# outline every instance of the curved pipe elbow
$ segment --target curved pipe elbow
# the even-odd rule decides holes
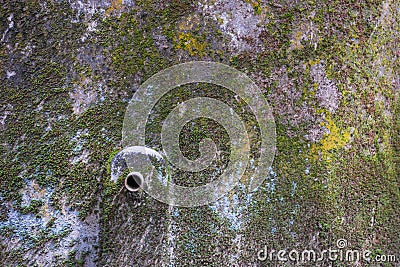
[[[140,146],[132,146],[124,149],[114,156],[111,162],[110,170],[111,172],[111,179],[115,184],[118,179],[125,171],[128,167],[127,160],[128,156],[131,159],[136,157],[140,157],[147,156],[157,160],[161,165],[166,166],[166,162],[162,155],[158,152],[152,149],[146,147]],[[131,172],[126,176],[124,183],[126,189],[131,192],[135,192],[139,191],[142,186],[144,182],[144,178],[143,174],[137,171],[133,168]]]

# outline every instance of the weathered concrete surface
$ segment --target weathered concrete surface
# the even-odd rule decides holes
[[[400,228],[399,209],[400,199],[399,140],[400,130],[399,79],[400,5],[398,1],[196,1],[36,1],[7,1],[1,5],[0,42],[0,108],[1,165],[0,172],[0,257],[4,266],[273,266],[279,263],[257,260],[257,252],[264,247],[291,250],[336,248],[336,239],[345,238],[350,249],[369,249],[375,255],[397,255],[397,262],[387,266],[399,266]],[[114,185],[110,180],[110,161],[121,148],[121,129],[126,106],[136,88],[150,76],[167,67],[192,60],[202,60],[222,62],[244,72],[260,86],[274,110],[278,138],[276,159],[264,184],[254,193],[248,195],[239,189],[209,206],[194,208],[172,208],[153,199],[144,193],[132,194],[123,189],[123,180]],[[178,102],[196,96],[220,97],[240,112],[248,125],[257,126],[245,107],[223,88],[195,85],[180,88],[160,102],[148,127],[147,141],[150,146],[160,149],[160,122]],[[181,146],[186,156],[195,158],[198,154],[196,143],[212,134],[222,153],[217,166],[224,167],[229,150],[224,132],[213,123],[200,120],[185,130]],[[204,181],[194,175],[176,172],[179,182],[193,185]],[[323,261],[312,265],[327,266],[357,266],[353,263]],[[257,131],[253,130],[253,148],[257,149]],[[359,266],[379,265],[361,262]],[[216,174],[210,170],[208,180]]]

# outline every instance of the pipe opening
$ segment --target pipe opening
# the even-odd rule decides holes
[[[128,174],[125,180],[125,186],[129,191],[134,192],[138,191],[140,188],[143,182],[143,178],[141,174],[137,172],[133,172]]]

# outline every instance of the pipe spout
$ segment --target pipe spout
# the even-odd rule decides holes
[[[143,183],[143,177],[141,173],[137,172],[130,172],[125,179],[125,186],[128,191],[135,192],[139,191]]]

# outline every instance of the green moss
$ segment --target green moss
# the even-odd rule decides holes
[[[3,25],[7,25],[7,17],[13,12],[15,29],[6,34],[15,45],[1,44],[0,57],[2,73],[15,66],[20,70],[14,78],[2,80],[1,100],[12,106],[5,121],[6,128],[0,134],[4,146],[0,148],[3,156],[0,162],[0,196],[20,212],[42,216],[43,200],[32,200],[29,206],[23,207],[21,192],[28,180],[36,181],[41,188],[52,188],[51,206],[60,210],[65,205],[78,211],[81,219],[92,213],[100,200],[101,232],[101,254],[109,257],[122,250],[114,239],[124,240],[121,231],[136,236],[143,234],[151,217],[159,233],[164,233],[167,207],[145,194],[133,195],[122,190],[122,178],[115,184],[110,181],[110,161],[120,148],[122,121],[127,103],[132,95],[132,88],[165,67],[194,58],[210,58],[215,61],[229,61],[234,68],[252,73],[261,73],[268,78],[274,70],[285,67],[303,95],[296,105],[315,108],[315,115],[322,115],[315,99],[315,89],[309,76],[309,67],[318,59],[325,61],[328,79],[334,80],[342,95],[340,107],[335,114],[328,114],[325,126],[331,131],[318,143],[312,144],[304,138],[310,125],[289,125],[282,123],[287,115],[276,112],[278,148],[273,168],[277,178],[274,192],[267,187],[273,174],[253,196],[246,227],[236,233],[230,229],[228,223],[207,208],[191,209],[177,209],[180,215],[173,219],[182,229],[175,242],[180,265],[189,264],[188,258],[201,265],[227,262],[222,253],[210,262],[211,255],[233,245],[231,237],[239,233],[245,236],[243,243],[250,248],[267,243],[277,248],[309,243],[311,233],[327,248],[338,237],[344,237],[352,244],[363,246],[366,239],[376,252],[393,251],[400,246],[395,236],[399,236],[397,211],[400,200],[398,185],[400,143],[396,137],[400,135],[399,100],[393,90],[390,77],[380,76],[378,68],[398,70],[395,52],[394,29],[380,24],[380,1],[354,1],[343,5],[342,1],[303,2],[296,5],[263,4],[251,0],[255,15],[268,24],[260,38],[267,49],[260,53],[246,52],[233,55],[220,47],[227,42],[223,32],[217,32],[214,24],[203,18],[188,28],[180,28],[181,22],[194,17],[194,2],[173,0],[161,4],[155,1],[137,1],[134,8],[121,12],[121,1],[115,1],[104,19],[96,15],[91,19],[97,22],[96,32],[85,32],[87,26],[66,3],[47,2],[47,9],[35,1],[5,3],[0,10]],[[215,141],[225,149],[228,143],[222,130],[210,121],[198,120],[183,130],[182,147],[188,157],[198,157],[197,144],[202,138],[216,136]],[[161,118],[178,102],[196,96],[211,96],[225,100],[234,97],[220,88],[211,88],[195,85],[192,91],[182,87],[161,101],[157,111]],[[80,115],[73,114],[69,93],[80,84],[81,78],[90,78],[93,86],[104,84],[103,91],[91,88],[105,99],[92,104]],[[319,28],[317,48],[303,40],[301,49],[289,51],[292,30],[301,20],[311,20]],[[39,251],[46,242],[57,241],[69,231],[57,236],[43,230],[33,242]],[[147,247],[137,255],[138,261],[145,262],[151,252],[145,250],[160,244],[157,234],[152,232],[146,241]],[[24,262],[22,249],[6,253],[2,245],[0,256],[16,264]],[[86,56],[101,55],[110,70],[104,70],[92,59],[82,59],[82,47]],[[154,116],[145,130],[155,135],[160,132],[160,122]],[[158,50],[156,39],[159,33],[167,38],[168,51]],[[82,265],[83,261],[72,251],[70,257],[63,265]],[[273,80],[263,92],[269,99],[277,89],[278,82]],[[178,179],[191,185],[205,180],[179,174]],[[247,109],[242,116],[250,128],[257,126]],[[88,162],[71,162],[85,150],[89,151]],[[159,148],[158,139],[150,134],[145,138],[148,145]],[[80,137],[81,147],[72,138],[86,129],[88,134]],[[135,229],[125,224],[128,215],[136,220]],[[1,229],[2,236],[10,237],[14,229]],[[390,14],[398,15],[393,1],[389,6]],[[236,104],[235,111],[242,115],[243,103]],[[24,58],[21,51],[29,46],[29,56]],[[252,145],[252,154],[256,158],[257,144]],[[47,229],[55,223],[54,217],[48,221]],[[352,134],[348,131],[351,127],[358,129]],[[88,38],[82,43],[81,37],[86,34]],[[321,153],[321,159],[310,157]],[[395,16],[390,24],[397,25]],[[288,136],[289,129],[294,136]]]

